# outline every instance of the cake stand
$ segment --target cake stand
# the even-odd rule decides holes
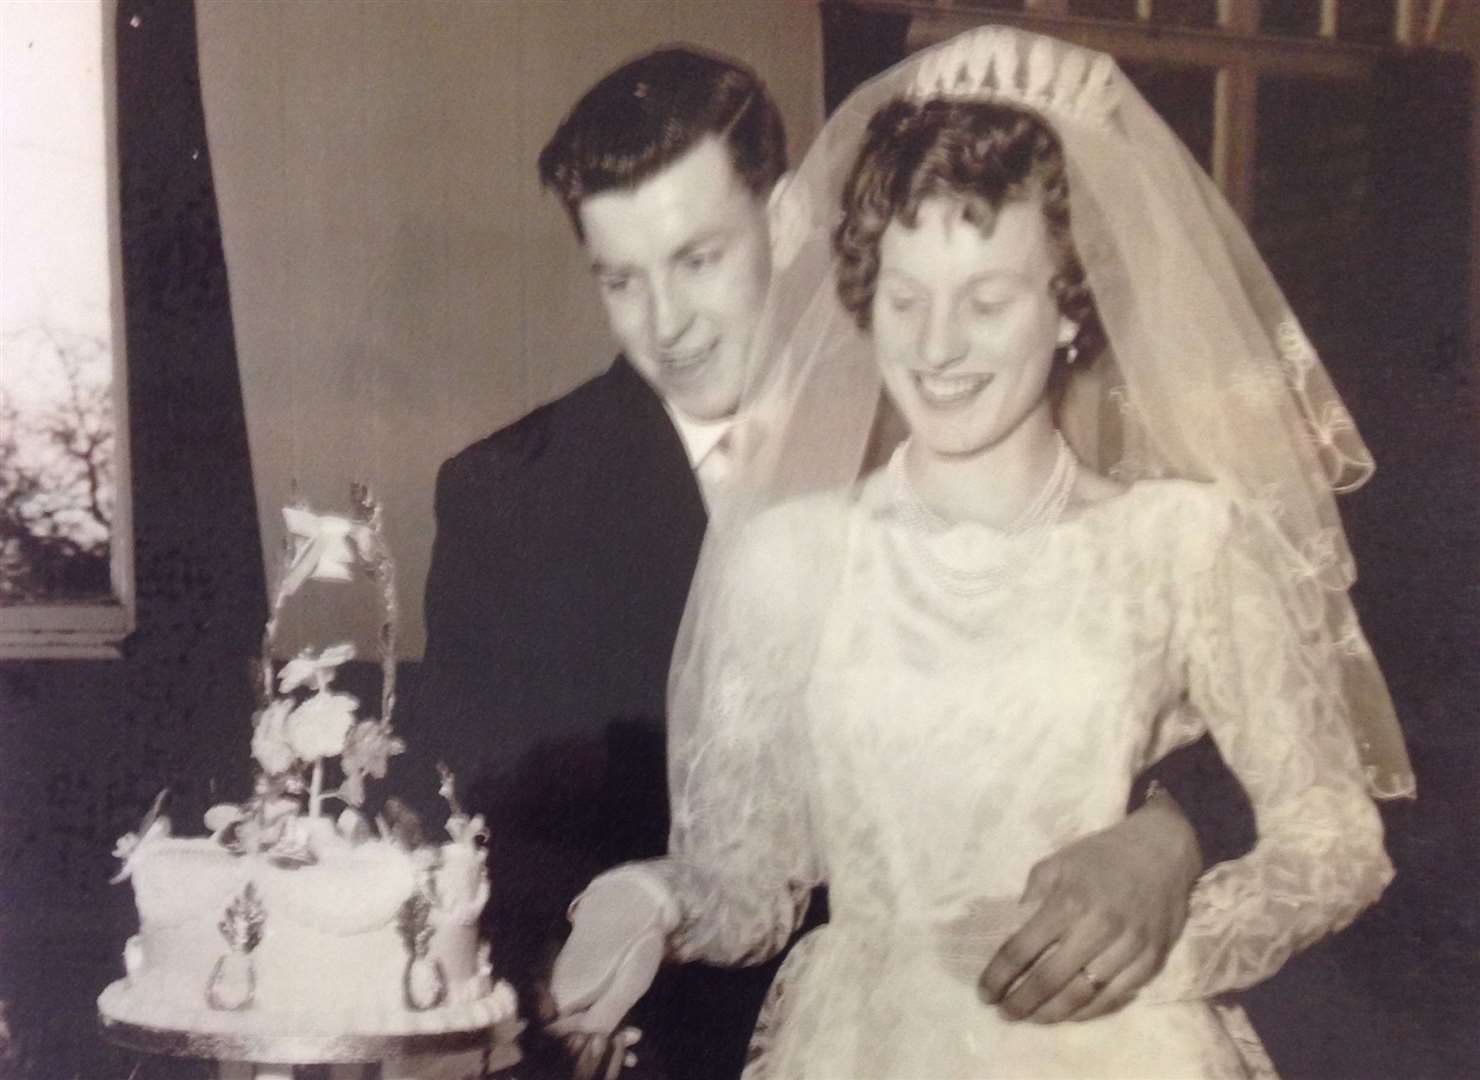
[[[223,1034],[147,1026],[114,1019],[100,1013],[101,1035],[116,1046],[149,1054],[204,1059],[215,1062],[218,1080],[292,1080],[295,1065],[330,1065],[330,1080],[363,1080],[370,1065],[379,1063],[381,1080],[422,1080],[432,1077],[490,1074],[515,1066],[521,1058],[516,1038],[523,1025],[513,1020],[483,1028],[412,1034],[382,1035]],[[454,1060],[463,1072],[451,1067]]]

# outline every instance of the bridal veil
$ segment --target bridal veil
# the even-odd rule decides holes
[[[844,514],[832,531],[814,515],[788,515],[786,502],[820,492],[846,492],[894,438],[868,342],[836,297],[832,243],[844,183],[876,110],[897,97],[944,97],[998,102],[1030,110],[1045,120],[1062,142],[1068,170],[1072,234],[1107,342],[1088,370],[1075,370],[1059,408],[1059,424],[1082,460],[1123,482],[1166,476],[1216,481],[1265,522],[1272,573],[1282,576],[1308,660],[1329,672],[1374,797],[1411,797],[1415,785],[1391,700],[1348,596],[1356,574],[1334,499],[1369,477],[1373,462],[1316,353],[1247,233],[1207,175],[1109,57],[1016,29],[986,26],[919,53],[859,88],[836,111],[773,205],[774,277],[754,343],[752,372],[736,431],[743,462],[734,491],[711,523],[675,651],[669,693],[669,763],[675,849],[697,828],[744,829],[744,821],[706,822],[707,785],[744,784],[753,769],[796,769],[805,758],[788,717],[807,682],[823,613],[835,597]],[[729,583],[777,545],[788,547],[787,567],[802,569],[805,580],[777,580],[794,618],[762,646],[769,681],[765,702],[729,702],[722,675],[736,595]],[[723,764],[713,760],[737,747],[749,748]]]

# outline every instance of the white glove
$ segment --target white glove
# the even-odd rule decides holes
[[[677,924],[677,907],[659,880],[639,869],[626,867],[597,878],[571,906],[572,933],[554,962],[549,988],[558,1014],[548,1030],[557,1035],[610,1035],[650,986],[663,960],[667,935]]]

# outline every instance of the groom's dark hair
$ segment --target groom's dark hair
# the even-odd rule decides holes
[[[663,170],[709,135],[721,138],[737,174],[752,193],[764,198],[787,168],[786,140],[781,115],[756,73],[738,62],[686,47],[669,47],[637,57],[604,77],[579,100],[541,152],[539,163],[540,182],[560,198],[580,239],[584,238],[578,211],[581,201],[606,191],[631,189]]]

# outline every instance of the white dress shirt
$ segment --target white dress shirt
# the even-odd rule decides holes
[[[679,434],[691,467],[693,469],[706,505],[712,516],[718,500],[722,495],[733,468],[733,455],[730,444],[730,436],[736,422],[733,416],[711,421],[694,420],[665,402],[665,406]]]

